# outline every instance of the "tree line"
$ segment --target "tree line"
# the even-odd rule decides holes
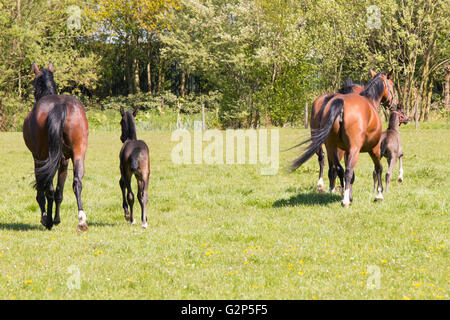
[[[404,105],[409,115],[413,115],[417,105],[419,120],[428,120],[433,112],[447,117],[449,106],[449,80],[450,66],[449,25],[450,7],[447,0],[376,0],[370,1],[284,0],[43,0],[0,0],[0,129],[5,130],[20,130],[24,115],[34,104],[31,65],[35,60],[40,67],[46,67],[51,60],[55,66],[55,77],[59,92],[78,96],[88,108],[101,109],[107,99],[119,96],[130,97],[134,100],[167,97],[167,101],[178,101],[178,106],[188,105],[186,101],[195,101],[215,112],[220,127],[246,127],[295,125],[304,118],[304,106],[320,94],[336,90],[347,77],[356,82],[366,83],[369,79],[369,70],[384,71],[394,70],[394,81],[398,98]]]

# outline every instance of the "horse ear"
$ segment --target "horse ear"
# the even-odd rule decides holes
[[[120,106],[120,112],[123,117],[125,113],[124,110],[123,106]]]
[[[53,74],[54,72],[54,67],[52,62],[50,62],[49,65],[48,70],[52,72]]]
[[[34,72],[36,76],[39,71],[39,69],[35,61],[32,65],[32,69]]]
[[[374,77],[378,74],[374,71],[375,70],[370,69],[371,76]]]
[[[136,117],[137,114],[139,109],[137,106],[133,112],[133,116]]]
[[[393,73],[393,70],[391,70],[387,75],[387,79],[390,79]]]

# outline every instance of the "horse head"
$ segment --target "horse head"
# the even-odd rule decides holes
[[[40,70],[36,63],[33,63],[32,68],[35,74],[34,83],[33,81],[34,87],[34,93],[35,101],[37,102],[43,97],[49,95],[53,95],[57,94],[56,87],[53,76],[54,70],[53,64],[54,63],[50,62],[48,69],[42,69]]]
[[[136,135],[135,118],[137,114],[138,110],[137,106],[132,113],[129,109],[126,113],[121,105],[120,109],[121,117],[122,117],[120,122],[121,126],[121,136],[120,138],[123,144],[127,139],[131,139],[130,140],[136,139]]]
[[[381,102],[385,103],[388,107],[389,108],[391,108],[397,104],[394,93],[394,84],[392,80],[391,79],[392,73],[393,75],[393,70],[386,74],[384,73],[377,73],[373,70],[371,69],[370,71],[374,81],[377,78],[381,79],[384,87],[383,93],[382,91],[381,96]]]

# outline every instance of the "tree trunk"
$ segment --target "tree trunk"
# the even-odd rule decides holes
[[[164,62],[161,58],[159,66],[158,83],[158,93],[159,93],[165,88],[163,88],[165,80],[165,76],[163,68]]]
[[[181,80],[180,89],[181,97],[185,97],[185,92],[186,76],[186,72],[184,71],[183,70],[181,76]]]
[[[140,92],[140,78],[139,65],[139,61],[135,58],[133,62],[134,76],[134,82],[135,92]]]
[[[150,40],[149,38],[148,53],[147,71],[147,82],[148,92],[153,93],[152,88],[151,68],[151,49]]]

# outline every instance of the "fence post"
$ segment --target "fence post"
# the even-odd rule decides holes
[[[181,109],[181,105],[178,99],[177,101],[177,110],[178,108],[177,115],[177,129],[182,129],[181,119],[180,114]]]
[[[308,104],[306,101],[305,106],[305,118],[304,122],[305,126],[305,129],[308,129]]]
[[[202,118],[202,131],[205,131],[206,130],[205,115],[204,104],[203,102],[201,106]]]

